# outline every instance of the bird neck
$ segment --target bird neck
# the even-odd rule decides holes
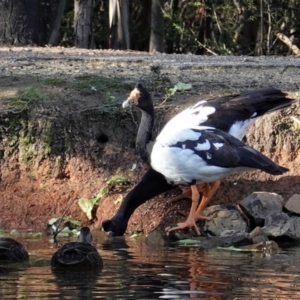
[[[147,153],[147,146],[152,139],[152,132],[154,121],[154,111],[153,107],[150,107],[152,108],[147,111],[142,110],[141,122],[140,123],[136,139],[136,150],[143,160],[147,159],[150,157],[150,153]]]
[[[125,231],[127,227],[128,221],[135,209],[150,199],[162,193],[170,190],[174,188],[174,186],[168,183],[163,175],[150,168],[145,174],[142,179],[128,194],[123,200],[121,205],[112,220],[123,226]]]

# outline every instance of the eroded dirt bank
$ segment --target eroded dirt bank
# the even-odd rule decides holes
[[[117,174],[126,176],[130,182],[112,189],[100,202],[93,226],[98,227],[101,221],[112,216],[120,204],[118,200],[132,188],[144,171],[134,152],[134,143],[139,115],[136,111],[131,112],[120,109],[120,103],[137,81],[141,80],[152,91],[156,109],[155,135],[159,131],[167,119],[188,104],[205,97],[256,88],[273,86],[290,93],[292,97],[300,98],[299,91],[300,60],[295,58],[271,57],[250,58],[238,57],[203,57],[138,53],[130,52],[96,51],[74,49],[0,48],[0,112],[1,136],[0,155],[1,159],[0,206],[0,228],[44,228],[48,219],[60,215],[73,200],[83,197],[89,198],[96,194],[110,177]],[[282,194],[285,200],[296,193],[300,194],[300,123],[300,108],[299,104],[283,112],[270,115],[256,122],[247,135],[247,142],[252,146],[283,166],[291,169],[285,176],[273,177],[260,172],[250,173],[223,181],[220,189],[215,196],[213,203],[235,203],[254,191],[268,191]],[[162,196],[141,206],[134,214],[127,231],[140,230],[147,232],[157,225],[170,207],[165,207]],[[177,94],[160,106],[166,96],[165,87],[170,87],[179,81],[193,84],[192,91]],[[88,220],[75,201],[67,214],[87,225]],[[163,222],[175,221],[180,217],[173,209],[164,217]],[[183,210],[189,208],[189,201],[184,201],[174,206]],[[158,71],[153,72],[153,66],[159,66]]]

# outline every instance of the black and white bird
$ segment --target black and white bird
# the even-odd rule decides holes
[[[178,229],[194,228],[198,235],[200,235],[196,222],[199,219],[208,219],[201,215],[212,196],[211,189],[216,190],[215,186],[219,187],[219,181],[225,177],[257,169],[261,170],[273,175],[280,175],[288,171],[288,169],[280,166],[259,152],[248,146],[233,136],[223,131],[211,127],[201,126],[196,127],[191,127],[174,130],[170,127],[166,127],[157,138],[151,154],[151,164],[152,168],[163,175],[170,184],[179,185],[190,185],[192,192],[192,206],[187,220],[183,223],[179,223],[177,227],[167,228],[167,232]],[[199,205],[200,198],[198,185],[202,183],[214,183],[210,186],[204,185],[202,190],[203,198]]]
[[[103,221],[103,229],[113,233],[118,232],[118,222],[122,228],[120,232],[124,229],[124,224],[128,222],[127,217],[141,204],[150,199],[147,195],[141,195],[138,201],[135,194],[139,189],[141,194],[140,185],[146,186],[146,177],[156,177],[160,178],[156,183],[159,188],[157,195],[165,190],[169,190],[171,185],[184,184],[191,185],[193,205],[200,200],[194,201],[200,190],[203,194],[202,200],[197,210],[197,218],[201,217],[201,213],[219,186],[219,179],[232,174],[236,174],[249,169],[261,169],[272,174],[281,174],[288,170],[278,166],[261,154],[253,149],[240,142],[249,126],[259,117],[265,114],[288,107],[295,101],[287,97],[285,93],[273,88],[266,88],[223,97],[218,97],[208,100],[202,100],[181,112],[168,122],[155,141],[151,155],[151,165],[154,170],[150,170],[145,174],[142,185],[138,184],[124,200],[119,210],[112,220]],[[149,98],[144,96],[145,92],[140,92],[142,85],[137,85],[134,91],[136,96],[134,103],[147,113],[146,106],[141,104]],[[253,160],[253,164],[246,163],[243,156],[246,150],[256,156],[258,161]],[[195,221],[191,217],[179,228],[195,227]],[[139,128],[152,128],[148,118],[143,119]],[[224,153],[235,160],[231,167]],[[270,171],[272,167],[277,166],[277,171]],[[138,135],[142,135],[144,130],[139,130]],[[165,179],[155,174],[154,169]],[[200,183],[197,190],[195,184]],[[223,159],[226,164],[222,166]]]

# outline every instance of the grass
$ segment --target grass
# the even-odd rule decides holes
[[[66,84],[68,82],[64,79],[60,78],[49,78],[42,80],[42,82],[44,85],[51,86],[62,86]]]
[[[27,87],[19,89],[15,96],[7,99],[6,103],[8,107],[20,111],[33,109],[41,104],[45,103],[46,105],[52,103],[56,96],[56,93],[60,92],[61,88],[65,88],[68,91],[79,94],[82,96],[97,95],[102,101],[98,111],[101,113],[115,113],[120,107],[119,99],[113,95],[118,94],[127,94],[132,89],[133,85],[125,82],[125,79],[114,77],[110,78],[97,75],[87,74],[89,75],[82,75],[75,77],[70,80],[58,77],[43,78],[39,76],[35,77],[31,77],[31,82]],[[69,103],[69,98],[64,98],[60,101],[68,106]],[[11,78],[12,82],[17,80],[16,76]]]
[[[152,79],[151,85],[153,90],[158,90],[162,88],[164,89],[171,86],[171,82],[170,78],[162,73],[162,67],[163,66],[155,64],[157,65],[153,65],[150,67],[151,73],[153,78]]]
[[[83,75],[75,77],[76,82],[75,83],[75,89],[81,93],[83,95],[91,95],[99,93],[104,93],[108,91],[108,90],[112,90],[120,92],[128,92],[132,87],[132,85],[125,83],[123,79],[119,78],[110,78],[94,75]]]
[[[32,106],[44,101],[45,101],[46,97],[46,96],[45,92],[44,92],[34,85],[32,85],[24,89],[19,90],[17,94],[16,98],[10,99],[8,103],[8,106],[12,108],[16,108],[20,110],[21,111],[31,108]]]

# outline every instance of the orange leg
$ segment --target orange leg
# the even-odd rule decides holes
[[[198,228],[195,222],[195,215],[197,208],[199,204],[200,196],[197,186],[198,185],[193,185],[191,186],[192,196],[192,203],[189,215],[186,221],[182,223],[178,223],[176,227],[168,227],[165,229],[167,234],[167,235],[172,231],[180,229],[194,228],[197,234],[200,235],[199,229]],[[208,219],[210,218],[202,217]]]
[[[192,197],[192,192],[190,187],[188,186],[183,186],[179,188],[182,190],[182,194],[179,195],[167,201],[168,204],[183,199],[188,198],[186,199],[191,199]],[[196,185],[199,192],[201,192],[204,185],[205,184],[200,184]]]
[[[201,202],[198,207],[195,214],[195,222],[200,219],[209,220],[209,218],[202,216],[202,214],[204,210],[207,206],[209,202],[213,196],[216,192],[220,185],[220,181],[217,181],[209,184],[205,184],[203,188],[203,196]]]

